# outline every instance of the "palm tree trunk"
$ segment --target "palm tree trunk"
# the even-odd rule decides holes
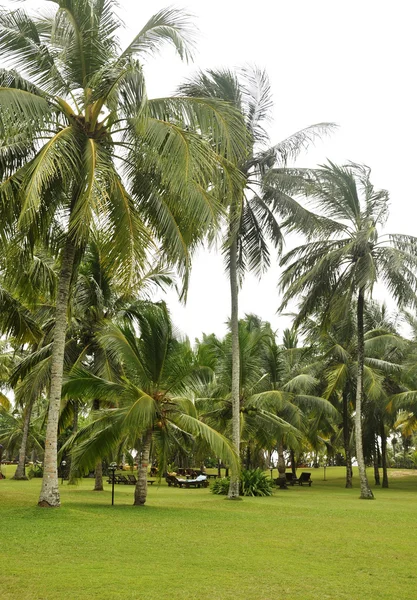
[[[93,492],[94,491],[104,491],[103,482],[103,473],[102,462],[101,457],[97,462],[95,466],[95,484]]]
[[[344,391],[342,396],[343,400],[343,430],[344,444],[346,463],[346,479],[345,488],[350,489],[352,488],[352,479],[353,475],[352,466],[352,460],[350,446],[350,436],[348,396],[347,392]]]
[[[251,457],[250,442],[248,442],[246,452],[246,469],[249,470],[251,465]]]
[[[63,373],[68,304],[71,280],[75,254],[75,247],[71,239],[68,237],[63,251],[56,304],[54,333],[51,363],[51,381],[49,399],[49,408],[45,442],[44,471],[41,490],[38,505],[44,507],[60,507],[60,497],[58,485],[57,458],[57,445],[58,423],[60,408]]]
[[[290,449],[290,450],[291,470],[294,477],[296,477],[296,470],[297,466],[296,464],[295,453],[293,449]]]
[[[104,491],[103,482],[103,478],[102,459],[100,458],[97,462],[95,466],[95,480],[94,491]],[[93,411],[98,411],[100,408],[100,399],[93,399]]]
[[[279,479],[286,481],[286,474],[285,476],[286,469],[284,451],[284,446],[282,441],[280,441],[277,448],[278,452],[278,464],[277,462],[278,475]]]
[[[143,442],[142,451],[142,455],[141,460],[138,466],[138,480],[135,487],[134,501],[134,505],[138,506],[142,506],[145,504],[147,495],[147,473],[149,461],[149,457],[152,438],[152,430],[148,430],[146,434]]]
[[[238,287],[237,264],[237,242],[235,238],[230,247],[230,266],[229,270],[231,295],[231,325],[232,347],[232,379],[231,386],[232,408],[232,439],[234,448],[238,457],[240,456],[240,359],[238,311]],[[240,486],[239,475],[232,471],[228,495],[228,498],[232,500],[240,499],[239,490]]]
[[[381,427],[381,444],[382,466],[383,473],[382,488],[389,488],[388,478],[387,467],[387,438],[384,425],[382,422]]]
[[[12,479],[19,480],[27,480],[28,478],[26,475],[25,468],[27,445],[29,430],[32,411],[33,402],[29,402],[25,410],[23,432],[21,445],[19,451],[19,456],[18,465],[15,474]]]
[[[375,485],[380,485],[379,463],[380,455],[377,435],[375,435],[375,440],[373,456],[374,470],[374,475]]]
[[[363,392],[364,355],[364,289],[360,288],[358,296],[357,307],[358,348],[357,386],[356,392],[355,423],[356,452],[360,478],[361,499],[373,499],[374,497],[369,485],[367,477],[363,451],[362,428],[362,414]]]
[[[78,431],[78,406],[79,406],[77,401],[76,400],[74,404],[74,408],[73,423],[72,432],[75,433]],[[70,469],[69,476],[68,485],[75,485],[77,481],[76,472],[73,467],[73,461],[71,457],[71,459]]]

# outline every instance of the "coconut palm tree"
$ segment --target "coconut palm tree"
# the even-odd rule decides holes
[[[151,443],[158,447],[160,470],[165,469],[170,443],[179,436],[197,436],[207,443],[216,454],[231,464],[233,471],[239,469],[236,455],[226,439],[213,429],[198,419],[196,409],[188,394],[191,385],[199,382],[198,373],[189,344],[180,342],[173,334],[170,319],[165,306],[149,304],[138,313],[136,321],[141,336],[136,338],[133,327],[112,325],[105,329],[99,337],[102,347],[121,364],[123,374],[113,381],[98,376],[84,369],[74,368],[63,388],[70,397],[96,398],[113,402],[116,408],[101,410],[89,425],[79,431],[74,438],[73,460],[80,467],[94,468],[98,457],[111,456],[122,440],[125,446],[139,451],[138,481],[135,489],[134,504],[140,506],[146,503],[147,487],[147,473]]]
[[[232,401],[233,405],[232,424],[232,436],[236,451],[239,455],[240,444],[239,405],[239,358],[238,293],[246,273],[251,272],[260,277],[270,264],[270,252],[268,241],[279,251],[282,245],[282,233],[271,206],[277,203],[277,194],[268,192],[268,200],[262,191],[262,185],[265,174],[274,167],[281,167],[275,171],[275,178],[282,176],[282,168],[286,166],[288,160],[296,158],[302,148],[306,148],[309,142],[329,131],[333,125],[326,123],[316,124],[300,131],[274,145],[270,145],[269,136],[264,128],[271,116],[272,100],[269,80],[266,71],[254,67],[243,69],[239,76],[228,70],[210,70],[198,73],[194,78],[180,88],[182,92],[190,96],[210,98],[221,98],[236,106],[243,115],[248,135],[246,157],[238,164],[244,178],[240,189],[230,196],[227,232],[225,237],[224,246],[231,293],[231,314],[230,323],[232,339]],[[239,499],[239,482],[232,477],[230,482],[229,499]],[[293,200],[287,195],[285,200],[292,205]],[[304,210],[298,206],[298,214]]]
[[[253,315],[247,315],[245,320],[239,321],[240,372],[240,430],[242,442],[242,448],[246,450],[247,465],[250,463],[250,455],[267,448],[270,452],[278,447],[279,459],[279,475],[285,479],[284,444],[297,447],[305,429],[305,421],[312,413],[337,416],[337,412],[329,402],[312,394],[319,383],[308,371],[304,357],[309,351],[304,348],[278,346],[270,325]],[[222,343],[212,338],[206,338],[199,346],[198,350],[200,357],[208,358],[207,365],[211,362],[215,372],[215,379],[206,387],[206,396],[197,398],[196,404],[204,421],[230,437],[232,408],[231,395],[231,372],[230,365],[232,358],[231,336],[229,334]],[[291,336],[286,332],[286,342]],[[212,362],[213,355],[217,359]]]
[[[415,272],[417,268],[416,237],[395,234],[382,234],[380,230],[384,224],[388,213],[388,193],[384,190],[376,190],[370,180],[370,168],[352,163],[345,166],[338,166],[330,162],[316,171],[307,173],[299,188],[313,198],[320,213],[328,221],[322,220],[315,239],[288,252],[281,261],[284,269],[281,279],[281,287],[285,292],[281,308],[285,307],[290,300],[297,299],[299,303],[296,323],[301,323],[308,315],[318,312],[334,322],[346,315],[354,298],[356,305],[357,331],[357,369],[355,414],[356,456],[360,472],[361,498],[374,498],[367,479],[362,444],[362,406],[364,394],[364,313],[366,302],[378,280],[382,280],[397,302],[403,306],[408,305],[415,306],[417,283]]]
[[[220,205],[216,197],[226,171],[230,182],[239,180],[231,164],[239,158],[245,135],[239,115],[229,105],[210,99],[170,98],[148,99],[141,58],[156,52],[166,43],[172,44],[182,59],[189,57],[192,44],[192,27],[186,15],[177,9],[164,9],[155,14],[126,47],[121,50],[116,31],[121,24],[114,11],[115,3],[111,0],[55,0],[53,13],[32,18],[21,9],[0,11],[0,53],[12,68],[0,70],[0,130],[2,134],[0,202],[0,217],[3,224],[2,236],[13,230],[14,221],[30,246],[39,238],[48,239],[54,217],[62,225],[61,262],[56,307],[49,409],[43,483],[39,501],[39,506],[60,506],[57,472],[57,427],[61,394],[68,300],[74,274],[92,229],[104,229],[111,241],[107,253],[107,260],[124,280],[126,286],[134,286],[136,273],[140,271],[154,233],[159,239],[161,252],[169,248],[170,262],[178,264],[185,276],[189,270],[189,248],[216,223]]]

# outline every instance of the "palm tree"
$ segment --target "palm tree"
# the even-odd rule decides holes
[[[147,473],[151,443],[158,448],[160,471],[165,469],[170,444],[180,435],[189,439],[191,435],[199,437],[208,444],[215,453],[231,464],[233,472],[239,468],[237,458],[227,440],[213,429],[198,419],[196,409],[188,393],[191,385],[199,382],[197,369],[193,360],[193,354],[188,344],[180,342],[173,336],[171,322],[165,306],[149,304],[138,313],[136,322],[141,335],[137,339],[132,327],[109,326],[100,336],[100,342],[107,351],[120,361],[123,375],[112,381],[95,375],[87,370],[75,368],[63,388],[70,397],[97,398],[113,402],[117,408],[100,411],[90,424],[78,432],[74,439],[73,460],[81,467],[94,468],[98,457],[111,456],[122,440],[126,448],[139,450],[138,481],[135,490],[134,504],[140,506],[146,503],[147,487]]]
[[[224,244],[231,294],[232,378],[232,437],[237,454],[240,450],[239,357],[238,294],[245,275],[249,271],[260,277],[270,264],[270,253],[268,241],[280,252],[282,244],[282,233],[271,208],[278,200],[269,194],[267,201],[261,188],[265,174],[273,167],[285,167],[288,160],[296,158],[302,148],[306,148],[309,142],[329,131],[331,124],[323,123],[311,126],[272,146],[267,133],[264,128],[271,116],[272,102],[269,80],[265,71],[255,67],[242,70],[241,77],[228,70],[210,70],[196,74],[195,78],[180,88],[182,92],[194,97],[219,98],[226,100],[238,108],[244,118],[247,131],[247,146],[246,157],[238,164],[243,177],[242,185],[229,199],[228,231]],[[239,499],[239,482],[232,477],[228,497],[232,499]],[[275,177],[279,177],[282,171],[277,171]],[[292,199],[288,197],[287,201],[291,203]]]
[[[389,291],[400,305],[416,305],[417,280],[415,274],[417,259],[415,251],[417,239],[411,236],[392,234],[380,234],[380,228],[384,225],[388,212],[388,193],[384,190],[376,190],[370,182],[370,168],[352,163],[340,167],[331,162],[314,172],[307,173],[299,188],[315,199],[317,207],[323,217],[315,239],[290,251],[283,257],[281,264],[285,267],[281,279],[281,287],[285,292],[281,308],[294,298],[299,299],[299,307],[296,323],[300,323],[310,314],[321,312],[326,320],[336,321],[348,313],[353,297],[356,302],[357,334],[357,369],[355,414],[356,456],[360,472],[361,498],[374,498],[367,479],[362,444],[362,407],[364,392],[364,311],[367,297],[371,294],[375,283],[380,279],[385,283]]]
[[[337,416],[337,412],[329,402],[311,394],[318,382],[307,370],[303,357],[309,352],[305,349],[292,347],[278,346],[270,326],[253,315],[247,315],[245,320],[239,320],[240,376],[240,412],[239,417],[242,449],[246,449],[247,466],[251,463],[250,456],[260,450],[267,449],[272,452],[278,445],[279,455],[279,475],[285,479],[284,441],[296,448],[302,435],[307,417],[313,413]],[[198,351],[200,358],[206,358],[205,364],[214,368],[215,378],[206,388],[206,396],[202,397],[201,393],[196,403],[203,420],[230,437],[232,407],[231,396],[231,368],[232,352],[231,335],[227,335],[223,342],[207,337],[199,346]]]
[[[62,224],[61,262],[57,296],[44,473],[39,506],[60,506],[57,472],[57,427],[61,394],[68,300],[74,274],[92,229],[99,228],[105,230],[111,242],[107,252],[107,260],[124,280],[126,286],[133,286],[150,246],[151,234],[157,234],[162,252],[169,248],[170,261],[179,265],[184,275],[189,271],[189,248],[216,223],[220,207],[216,195],[225,171],[234,183],[239,179],[231,164],[239,159],[245,136],[239,115],[228,105],[210,99],[170,98],[148,99],[140,56],[158,51],[163,44],[171,43],[182,58],[188,58],[192,44],[190,21],[183,12],[173,9],[162,10],[152,17],[128,46],[121,51],[116,33],[120,23],[114,13],[115,2],[99,0],[54,0],[55,13],[33,19],[21,9],[0,12],[0,51],[4,60],[16,68],[0,70],[0,128],[2,132],[0,206],[3,227],[2,236],[12,231],[14,221],[29,245],[50,235],[53,219]]]

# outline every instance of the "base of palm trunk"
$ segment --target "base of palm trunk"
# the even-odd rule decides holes
[[[134,506],[144,506],[146,502],[146,499],[135,499],[133,505]]]
[[[240,493],[240,483],[239,479],[232,476],[228,492],[227,499],[232,500],[241,500]]]
[[[242,501],[243,499],[242,497],[238,496],[226,496],[225,500],[238,501]]]
[[[16,475],[16,474],[10,479],[17,480],[29,480],[29,478],[25,475]]]
[[[38,506],[43,507],[52,508],[56,508],[60,507],[60,496],[59,489],[54,485],[49,486],[44,484],[42,488],[38,503]]]
[[[367,491],[369,492],[362,493],[361,492],[360,499],[375,499],[375,498],[371,490]]]
[[[38,502],[38,506],[40,507],[51,508],[58,508],[60,507],[60,503],[58,504],[51,504],[45,500],[43,500]]]
[[[96,492],[102,492],[105,490],[102,488],[95,488],[91,491]]]

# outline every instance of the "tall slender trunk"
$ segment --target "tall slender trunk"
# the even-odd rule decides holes
[[[76,471],[73,466],[73,461],[71,457],[68,485],[75,485],[77,481],[77,475]],[[78,403],[79,402],[75,401],[74,406],[73,424],[72,431],[74,435],[78,430]]]
[[[76,247],[68,236],[63,251],[56,304],[54,333],[51,362],[51,383],[50,388],[48,418],[45,441],[44,470],[41,490],[38,505],[44,507],[60,507],[60,497],[58,485],[57,458],[57,445],[58,423],[60,408],[63,373],[66,331],[67,327],[67,314],[71,279]]]
[[[380,485],[379,463],[380,455],[379,449],[378,438],[376,434],[375,436],[375,440],[373,456],[374,471],[374,475],[375,485]]]
[[[141,459],[138,466],[138,480],[135,487],[134,500],[134,505],[138,506],[142,506],[145,504],[147,496],[147,473],[149,461],[149,457],[152,438],[152,430],[148,430],[148,431],[145,435],[143,442]]]
[[[384,423],[381,423],[381,444],[382,466],[383,473],[382,488],[389,488],[388,478],[387,467],[387,438]]]
[[[358,347],[357,385],[356,393],[355,424],[356,452],[360,478],[361,499],[373,499],[374,497],[369,485],[367,477],[363,451],[362,428],[362,414],[363,392],[364,355],[364,289],[360,288],[358,295],[357,308]]]
[[[104,491],[103,482],[102,458],[100,457],[97,461],[95,468],[95,480],[94,491]],[[97,412],[100,408],[100,399],[94,399],[92,409]]]
[[[251,465],[251,457],[250,442],[248,442],[246,452],[246,469],[249,470]]]
[[[21,445],[19,451],[19,456],[18,465],[13,479],[20,480],[27,480],[28,478],[26,475],[25,467],[28,437],[31,417],[32,412],[33,402],[32,401],[28,403],[25,409],[24,416],[24,421],[22,439]]]
[[[104,490],[103,483],[103,469],[101,457],[97,462],[95,466],[95,483],[93,492],[94,491],[102,491]]]
[[[349,409],[348,395],[346,391],[343,391],[342,397],[343,403],[343,432],[344,444],[346,463],[346,479],[345,488],[352,489],[352,480],[353,474],[352,465],[352,461],[350,445],[350,436]]]
[[[237,264],[237,242],[235,238],[230,247],[230,268],[229,268],[231,296],[231,325],[232,347],[232,382],[231,386],[232,408],[232,439],[234,448],[238,457],[240,457],[240,357],[238,311],[238,287]],[[240,498],[239,491],[240,483],[238,474],[233,470],[231,476],[230,484],[228,494],[228,499],[235,500]]]
[[[296,477],[296,464],[295,453],[293,449],[290,449],[290,450],[291,470],[294,477]]]
[[[277,465],[278,473],[278,477],[283,480],[286,481],[286,477],[285,473],[286,469],[284,451],[284,446],[282,440],[281,440],[278,445],[278,461]]]

